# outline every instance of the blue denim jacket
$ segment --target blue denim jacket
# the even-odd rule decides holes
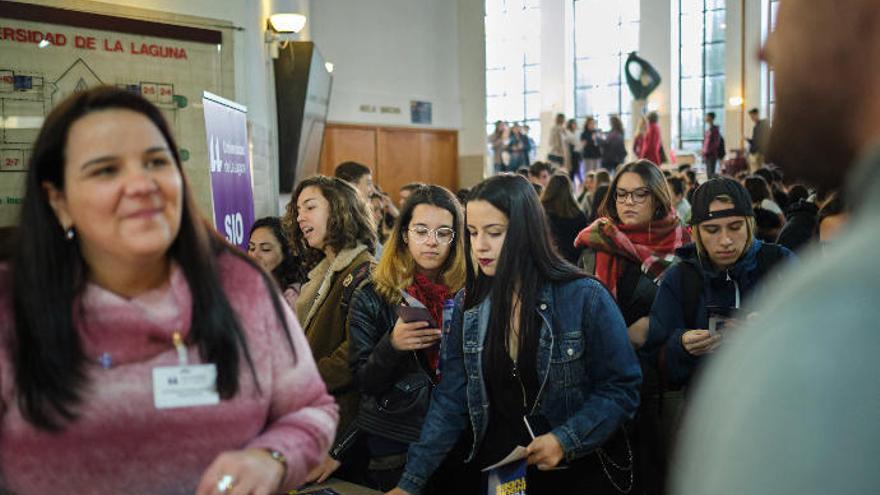
[[[585,278],[570,282],[545,285],[541,290],[537,310],[543,320],[537,352],[538,377],[540,385],[535,408],[547,418],[569,461],[586,455],[602,444],[624,420],[633,416],[639,404],[640,366],[628,339],[627,329],[615,301],[604,287],[594,279]],[[477,306],[462,313],[463,292],[456,299],[452,327],[442,346],[443,379],[434,391],[431,404],[418,442],[409,448],[407,466],[398,486],[412,494],[417,494],[453,446],[470,421],[474,434],[474,442],[467,460],[472,460],[479,447],[487,428],[490,407],[483,376],[482,353],[488,329],[491,304],[488,298]]]

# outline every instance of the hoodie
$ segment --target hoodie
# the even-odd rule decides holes
[[[680,263],[669,268],[664,274],[651,310],[649,334],[646,342],[640,351],[642,357],[658,365],[669,386],[676,388],[688,385],[693,375],[706,356],[694,356],[688,353],[680,342],[688,321],[683,308],[684,292],[682,285],[682,264],[689,264],[697,268],[703,276],[703,285],[695,320],[696,329],[708,329],[709,307],[738,309],[772,267],[759,267],[758,252],[766,246],[761,240],[755,240],[738,261],[727,270],[716,271],[708,260],[702,260],[698,257],[695,244],[689,244],[677,250],[676,255],[681,259]],[[780,247],[784,259],[794,259],[794,255],[786,248]]]

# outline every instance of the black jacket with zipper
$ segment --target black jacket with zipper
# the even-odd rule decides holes
[[[364,431],[386,438],[406,443],[412,443],[418,440],[423,422],[427,412],[433,387],[432,374],[423,355],[414,351],[398,351],[392,346],[391,335],[397,316],[395,309],[397,305],[389,302],[376,292],[372,281],[354,292],[350,304],[349,327],[350,336],[349,363],[355,383],[362,396],[356,424]]]

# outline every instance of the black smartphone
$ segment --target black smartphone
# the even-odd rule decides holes
[[[396,310],[399,317],[406,323],[419,322],[423,321],[428,322],[429,326],[426,328],[441,328],[436,323],[427,308],[399,305]]]

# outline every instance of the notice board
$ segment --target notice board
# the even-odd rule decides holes
[[[113,85],[142,95],[161,109],[178,141],[183,166],[201,211],[211,214],[211,191],[204,117],[201,100],[204,91],[232,98],[234,94],[232,25],[224,21],[173,15],[145,10],[79,1],[44,2],[39,5],[0,1],[0,162],[0,226],[15,224],[22,199],[24,179],[33,143],[45,117],[57,103],[70,94],[98,85]]]

